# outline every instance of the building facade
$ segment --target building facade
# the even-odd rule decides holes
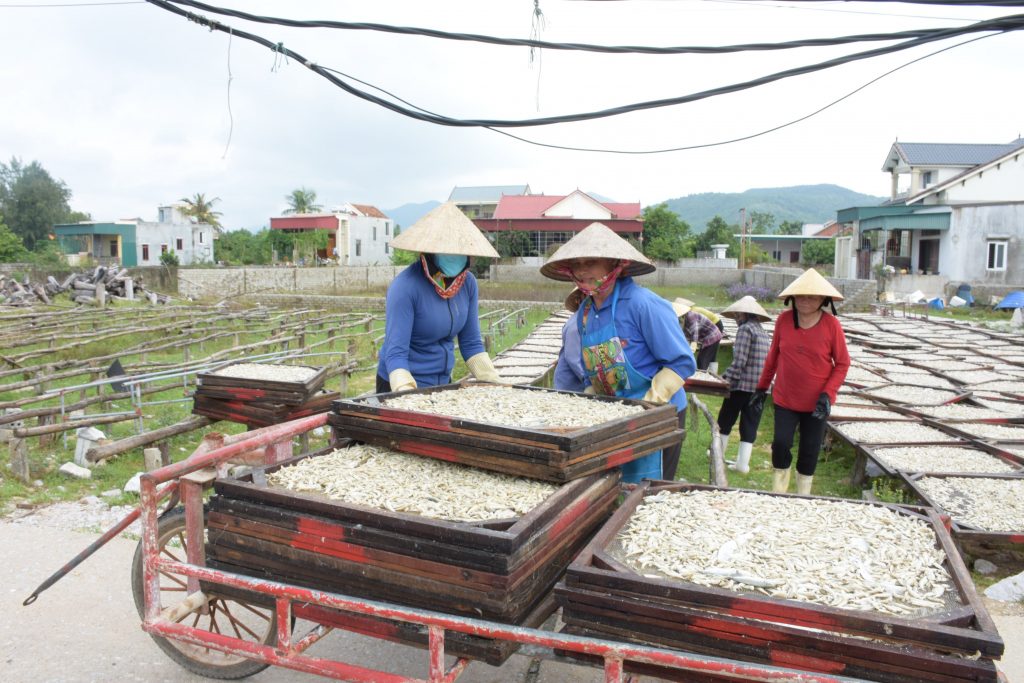
[[[303,214],[275,217],[270,218],[270,229],[291,232],[322,230],[327,232],[328,242],[326,247],[318,250],[317,257],[341,266],[357,266],[386,265],[391,263],[390,242],[394,235],[394,222],[376,207],[369,205],[347,203],[333,209],[330,213]],[[277,255],[281,258],[290,258],[290,255]]]

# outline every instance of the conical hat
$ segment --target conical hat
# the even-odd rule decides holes
[[[565,297],[564,304],[565,308],[571,312],[575,313],[579,308],[585,295],[579,288],[574,288],[566,298]]]
[[[631,262],[623,269],[623,275],[632,276],[654,272],[656,268],[649,260],[624,239],[605,225],[595,222],[588,226],[559,248],[541,268],[541,273],[548,278],[569,282],[570,277],[559,272],[557,268],[560,264],[574,259],[589,258],[606,258],[616,260],[627,260]]]
[[[829,297],[837,301],[844,299],[843,295],[830,283],[814,269],[810,267],[779,294],[778,298],[783,299],[797,295],[805,295]]]
[[[670,303],[677,317],[681,317],[691,310],[691,309],[694,304],[695,303],[685,298],[679,297]]]
[[[770,321],[771,317],[759,303],[751,296],[748,295],[741,298],[722,311],[719,315],[736,319],[736,314],[742,313],[756,317],[764,321]]]
[[[440,254],[458,254],[462,255],[498,258],[498,253],[483,234],[461,210],[452,201],[437,207],[424,216],[409,228],[403,231],[390,242],[392,247],[410,251]]]

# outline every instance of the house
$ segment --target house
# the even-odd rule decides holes
[[[161,254],[171,251],[177,256],[180,266],[213,262],[213,244],[217,234],[214,226],[204,223],[197,223],[184,215],[182,203],[158,207],[158,221],[144,221],[140,218],[126,219],[109,222],[88,221],[54,226],[54,234],[70,265],[75,265],[88,258],[104,265],[118,264],[127,267],[159,265]]]
[[[274,217],[270,218],[270,229],[291,232],[299,232],[313,230],[325,230],[329,236],[327,246],[316,251],[319,259],[336,259],[338,265],[350,266],[382,265],[391,263],[390,242],[393,236],[394,222],[378,209],[370,205],[346,203],[326,213],[302,214]],[[291,255],[278,255],[288,259]]]
[[[478,218],[473,221],[493,241],[500,233],[513,232],[525,233],[529,241],[528,256],[544,256],[554,247],[564,243],[593,222],[601,222],[623,237],[641,238],[643,226],[640,202],[624,203],[602,202],[579,190],[566,195],[503,195],[498,202],[491,219]]]
[[[504,195],[531,195],[530,185],[524,185],[484,186],[454,187],[449,196],[448,201],[453,203],[471,219],[480,218],[485,219],[493,218],[498,203]]]
[[[809,241],[828,240],[835,236],[839,226],[833,220],[825,224],[815,224],[807,223],[802,226],[802,231],[800,235],[778,234],[745,234],[748,243],[757,246],[781,264],[798,264],[802,262],[803,246]],[[733,234],[737,240],[741,239],[742,234]]]
[[[837,213],[837,222],[843,226],[844,234],[837,240],[836,275],[842,277],[872,278],[883,272],[893,273],[887,285],[895,294],[920,290],[927,295],[941,295],[948,283],[1001,286],[1024,283],[1024,138],[1005,144],[970,144],[894,143],[881,169],[892,176],[891,200],[879,206],[845,208]]]

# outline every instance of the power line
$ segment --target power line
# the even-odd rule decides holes
[[[940,30],[890,46],[881,47],[790,69],[749,80],[681,96],[641,102],[595,111],[564,115],[515,120],[499,119],[457,119],[399,105],[356,88],[303,56],[280,43],[274,43],[260,36],[229,27],[205,16],[186,11],[165,0],[147,0],[154,5],[216,31],[230,32],[235,36],[260,44],[277,54],[297,60],[309,69],[354,96],[410,118],[440,125],[460,127],[509,128],[527,127],[584,121],[611,117],[633,112],[679,105],[753,88],[792,77],[816,72],[857,61],[896,52],[941,40],[981,31],[1009,32],[1024,29],[1024,15],[1017,15],[982,21],[967,26]]]

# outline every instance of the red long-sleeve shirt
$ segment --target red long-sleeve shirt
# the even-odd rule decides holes
[[[794,328],[792,310],[785,310],[776,320],[771,344],[763,371],[757,385],[759,390],[767,390],[775,377],[772,399],[775,404],[797,412],[812,412],[821,393],[827,393],[831,402],[835,404],[837,391],[845,379],[850,363],[844,332],[837,318],[823,311],[818,323],[809,329]]]

